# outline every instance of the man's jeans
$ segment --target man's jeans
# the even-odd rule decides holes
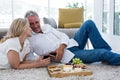
[[[95,24],[92,20],[87,20],[87,21],[83,23],[83,24],[80,28],[76,33],[74,36],[74,39],[78,42],[79,46],[76,46],[68,49],[75,54],[75,57],[79,58],[85,63],[97,62],[102,61],[109,63],[111,65],[120,65],[120,54],[119,54],[112,52],[111,53],[111,48],[101,36]],[[94,49],[89,50],[85,50],[85,46],[87,42],[88,38],[89,38]]]

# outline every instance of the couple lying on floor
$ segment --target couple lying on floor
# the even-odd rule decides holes
[[[27,11],[25,15],[25,18],[18,18],[14,20],[13,21],[6,35],[1,39],[0,50],[0,69],[5,69],[9,68],[20,69],[34,68],[45,67],[49,65],[53,60],[57,62],[64,63],[69,63],[74,58],[79,58],[85,63],[99,62],[100,61],[108,63],[110,65],[114,65],[119,66],[120,64],[120,54],[111,51],[111,47],[108,44],[101,36],[95,24],[92,20],[88,20],[83,23],[75,34],[73,38],[71,39],[65,34],[51,27],[50,25],[46,24],[43,26],[40,25],[40,21],[39,17],[37,13],[33,11]],[[88,38],[89,38],[91,42],[94,49],[86,50],[85,48]],[[40,57],[36,57],[34,54],[34,53],[39,56]]]

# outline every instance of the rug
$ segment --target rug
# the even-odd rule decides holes
[[[4,70],[0,70],[0,80],[120,80],[120,66],[112,66],[100,63],[95,63],[91,64],[87,64],[88,68],[93,72],[93,74],[88,76],[71,76],[60,78],[51,78],[48,73],[46,68],[35,68],[31,69],[17,70],[12,69]]]

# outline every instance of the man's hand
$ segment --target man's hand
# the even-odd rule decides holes
[[[56,53],[57,54],[54,50],[54,52],[49,53],[49,55],[51,59],[51,62],[53,60],[54,61],[56,57]]]
[[[54,51],[58,54],[56,54],[56,58],[57,62],[61,62],[59,61],[61,60],[63,56],[64,50],[66,47],[66,45],[65,44],[61,44],[59,48],[55,50],[57,51]]]

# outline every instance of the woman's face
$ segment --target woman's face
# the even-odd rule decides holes
[[[31,37],[32,33],[31,35],[32,29],[29,27],[27,27],[24,32],[24,34],[28,36],[29,37]]]

